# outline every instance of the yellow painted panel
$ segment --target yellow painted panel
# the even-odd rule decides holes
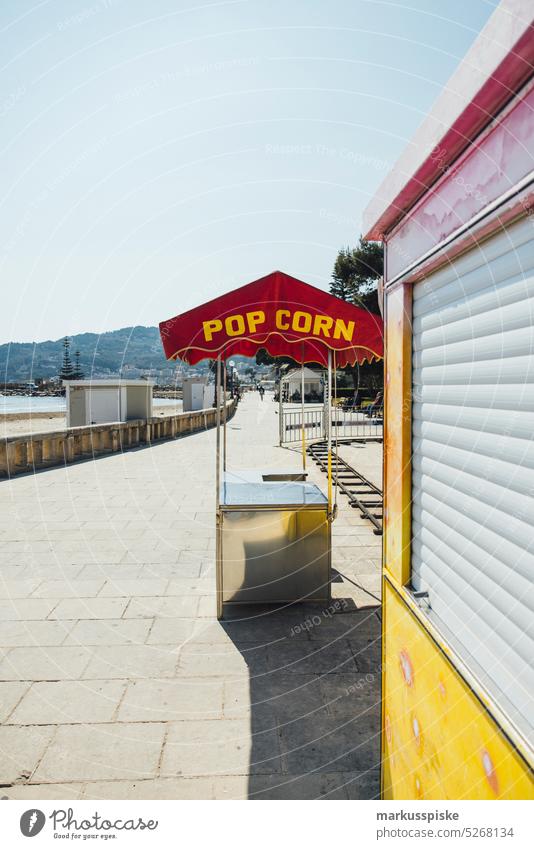
[[[383,797],[389,799],[534,799],[534,784],[528,767],[469,688],[399,595],[386,580],[384,584],[384,649],[385,671],[383,678]]]
[[[411,283],[385,292],[385,416],[384,457],[384,566],[399,584],[404,584],[409,580],[410,568],[411,524],[411,416],[412,335],[411,326],[412,292]]]

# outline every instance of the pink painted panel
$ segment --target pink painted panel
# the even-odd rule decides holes
[[[439,177],[443,166],[451,166],[478,134],[499,112],[514,93],[518,92],[532,75],[534,66],[534,22],[527,23],[529,10],[534,17],[534,10],[527,6],[533,0],[516,0],[524,5],[524,14],[520,16],[505,7],[515,0],[503,0],[485,28],[452,77],[441,97],[390,174],[364,212],[363,219],[365,238],[382,241],[408,211],[429,189]],[[436,123],[446,122],[452,105],[444,98],[447,93],[454,93],[454,102],[462,98],[462,93],[471,89],[471,81],[476,78],[475,69],[487,74],[486,81],[446,131],[438,144],[433,140]],[[492,63],[497,53],[524,24],[526,29],[494,69]],[[430,141],[432,146],[421,164],[416,167],[418,150],[426,150]],[[440,148],[439,163],[433,156],[436,147]]]
[[[460,227],[470,221],[479,211],[514,187],[534,169],[534,89],[530,89],[524,98],[496,124],[488,134],[482,137],[480,143],[475,142],[454,167],[444,172],[441,178],[430,192],[418,203],[388,240],[388,259],[387,268],[388,280],[393,278]],[[440,152],[439,147],[434,154],[439,161]]]

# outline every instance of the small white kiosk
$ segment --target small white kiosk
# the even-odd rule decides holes
[[[293,369],[281,377],[282,397],[284,401],[289,402],[297,394],[302,401],[302,386],[304,389],[304,399],[307,396],[316,395],[318,401],[322,400],[325,382],[324,374],[305,366],[300,369]]]
[[[145,380],[81,380],[63,381],[66,388],[67,428],[114,422],[123,422],[136,419],[147,419],[152,417],[153,393],[153,382]]]
[[[214,400],[214,384],[208,384],[208,378],[183,378],[183,412],[199,411],[213,406]]]

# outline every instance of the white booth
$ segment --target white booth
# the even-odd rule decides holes
[[[76,427],[115,422],[123,422],[136,419],[147,419],[152,417],[153,395],[153,382],[142,380],[103,380],[83,380],[63,381],[66,389],[67,427]]]
[[[182,408],[184,412],[193,412],[212,407],[214,403],[214,384],[208,384],[208,378],[197,378],[184,378],[183,383],[183,404]]]
[[[304,381],[304,392],[305,398],[316,395],[317,401],[322,400],[324,388],[324,377],[323,373],[315,371],[305,365],[304,368],[296,369],[290,371],[281,377],[282,397],[284,401],[289,402],[297,393],[300,399],[302,384]]]

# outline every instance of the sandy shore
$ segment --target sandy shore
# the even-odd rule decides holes
[[[17,436],[32,433],[40,433],[66,429],[66,417],[64,412],[42,412],[37,414],[25,413],[12,413],[0,414],[0,437]],[[182,412],[181,404],[160,406],[154,403],[154,416],[161,416],[175,415]]]

